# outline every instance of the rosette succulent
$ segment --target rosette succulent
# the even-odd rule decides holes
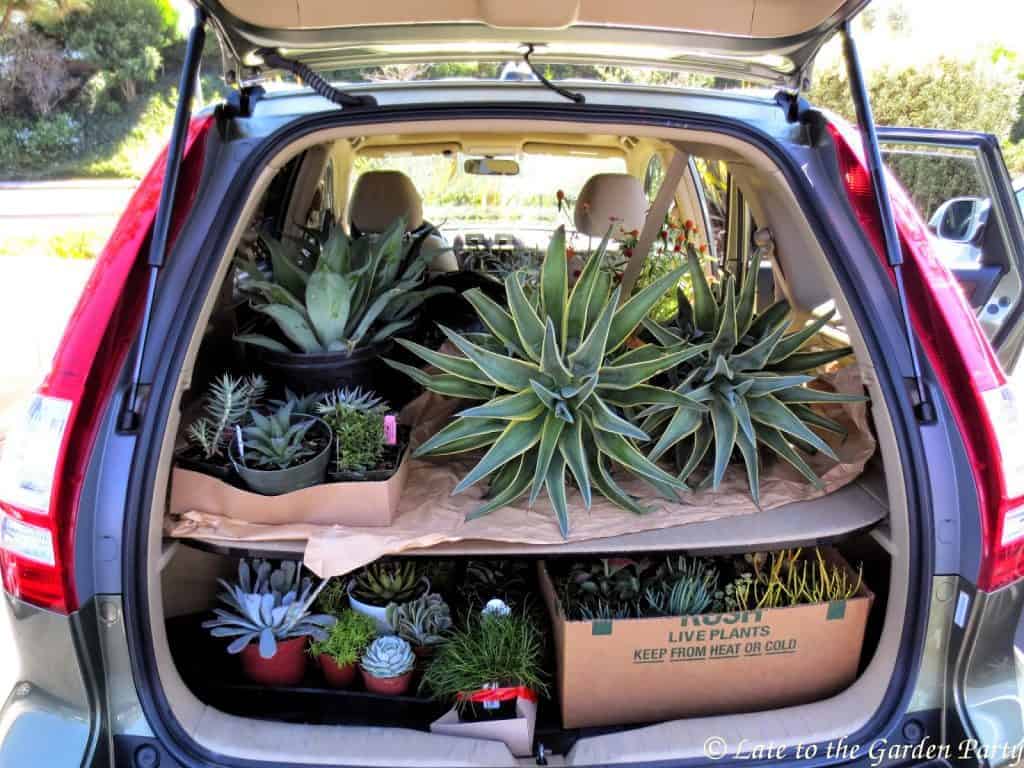
[[[812,409],[810,404],[859,401],[865,398],[807,387],[816,377],[811,371],[851,354],[851,347],[819,351],[801,351],[834,315],[832,311],[790,332],[793,321],[788,303],[780,300],[760,313],[756,312],[756,288],[760,251],[756,248],[745,265],[742,283],[737,290],[735,278],[729,274],[714,288],[708,283],[695,250],[688,244],[688,263],[694,295],[693,303],[679,290],[679,311],[673,326],[662,326],[646,319],[643,326],[668,351],[690,343],[697,352],[681,361],[670,373],[675,392],[688,398],[686,408],[658,402],[638,413],[642,431],[658,436],[647,457],[654,462],[674,447],[680,480],[688,480],[710,450],[714,464],[705,481],[717,489],[736,448],[744,461],[754,502],[759,503],[759,445],[767,448],[788,463],[818,488],[821,481],[796,449],[820,452],[835,459],[833,450],[811,427],[845,435],[843,426]],[[689,406],[693,400],[708,407],[699,410]]]
[[[218,581],[223,588],[217,598],[230,609],[214,608],[215,619],[207,621],[202,624],[215,637],[235,637],[226,650],[229,654],[238,654],[251,643],[258,640],[260,657],[269,659],[277,653],[277,641],[298,637],[309,636],[318,642],[327,638],[327,629],[336,622],[334,617],[322,614],[310,614],[309,609],[326,582],[322,582],[314,588],[310,579],[302,577],[300,565],[292,561],[283,561],[276,570],[267,560],[254,560],[251,565],[244,559],[240,561],[237,583],[231,584],[222,579]]]
[[[417,647],[430,647],[438,645],[444,641],[446,634],[452,630],[452,622],[449,607],[440,595],[435,593],[428,593],[404,604],[391,603],[386,608],[386,619],[396,634]]]
[[[271,319],[289,343],[303,353],[342,351],[350,353],[358,347],[387,339],[415,322],[415,311],[430,296],[451,290],[445,287],[422,288],[431,254],[423,251],[414,259],[407,258],[414,241],[403,239],[405,220],[399,218],[379,236],[366,236],[353,239],[337,227],[321,246],[312,273],[305,268],[296,249],[284,242],[265,237],[262,241],[270,254],[274,279],[269,282],[253,262],[240,261],[239,265],[248,275],[244,288],[254,296],[253,308]],[[245,333],[235,337],[239,341],[281,352],[292,351],[283,341],[263,334]]]
[[[378,638],[371,643],[362,657],[361,666],[369,674],[378,678],[392,678],[399,677],[410,671],[415,663],[415,656],[409,642],[395,635],[387,635]]]
[[[456,494],[490,477],[488,499],[467,517],[475,518],[507,505],[528,493],[531,505],[545,487],[564,537],[570,528],[566,498],[566,470],[574,477],[586,507],[591,505],[592,487],[618,506],[639,513],[648,511],[613,480],[608,464],[617,465],[651,484],[662,496],[674,500],[686,485],[642,455],[635,442],[650,440],[647,433],[622,416],[622,408],[657,404],[701,413],[707,408],[683,394],[646,384],[653,377],[704,353],[706,345],[682,343],[669,347],[648,344],[626,349],[626,343],[657,301],[681,279],[685,268],[673,270],[620,304],[620,290],[602,267],[608,235],[588,260],[571,291],[568,285],[564,228],[557,229],[541,267],[538,289],[528,298],[518,274],[506,277],[507,310],[476,289],[464,293],[488,330],[484,335],[464,336],[442,326],[442,331],[463,356],[443,354],[402,339],[398,342],[442,373],[432,375],[394,361],[387,361],[435,393],[487,402],[459,412],[456,419],[417,449],[416,456],[453,454],[487,447],[486,453],[453,490]]]
[[[382,607],[392,603],[403,603],[413,599],[425,591],[427,586],[422,574],[416,563],[410,560],[402,561],[377,561],[363,568],[352,580],[351,594],[362,602]]]

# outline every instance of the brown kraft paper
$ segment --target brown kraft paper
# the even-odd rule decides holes
[[[428,460],[410,460],[408,480],[394,522],[386,527],[316,524],[303,520],[271,526],[188,508],[168,517],[165,531],[172,537],[199,537],[222,541],[306,541],[304,561],[315,574],[324,577],[348,573],[383,556],[447,543],[470,540],[545,545],[564,543],[551,509],[544,494],[530,510],[526,495],[514,504],[467,523],[464,516],[478,506],[487,486],[485,481],[454,497],[451,491],[479,458],[476,454]],[[578,492],[571,486],[568,493],[571,526],[570,541],[590,540],[741,515],[756,514],[743,466],[731,465],[718,491],[684,492],[678,504],[658,498],[648,485],[623,473],[616,478],[624,489],[642,499],[655,510],[641,517],[621,509],[595,493],[590,511],[585,510]],[[815,489],[787,464],[770,458],[764,450],[761,483],[761,509],[773,509],[793,502],[819,498],[840,489],[858,477],[875,449],[865,403],[826,405],[823,412],[847,426],[847,438],[824,434],[841,461],[837,463],[822,455],[804,456],[823,482],[823,490]],[[402,415],[403,422],[414,424],[413,445],[419,443],[450,421],[452,403],[429,392],[408,405]],[[861,382],[855,365],[840,370],[831,382],[838,391],[861,393]]]

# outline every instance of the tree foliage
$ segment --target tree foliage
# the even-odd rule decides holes
[[[124,101],[131,102],[136,99],[139,84],[155,81],[163,65],[163,50],[174,42],[176,37],[176,15],[168,0],[93,0],[88,7],[71,12],[64,20],[62,29],[67,49],[96,67],[107,72],[110,87],[117,88]]]

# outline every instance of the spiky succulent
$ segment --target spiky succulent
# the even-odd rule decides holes
[[[747,262],[738,295],[734,278],[730,274],[713,289],[708,283],[695,250],[688,244],[688,263],[694,295],[693,303],[679,290],[679,310],[674,327],[664,327],[645,319],[644,327],[669,350],[685,343],[698,344],[699,352],[680,362],[670,375],[675,384],[674,391],[707,406],[703,410],[657,403],[640,412],[642,430],[659,436],[647,457],[654,462],[674,447],[680,480],[688,480],[714,444],[712,472],[704,479],[717,490],[734,451],[737,447],[747,470],[750,489],[755,503],[759,503],[760,445],[764,445],[819,488],[822,482],[795,448],[818,451],[835,460],[833,450],[811,427],[845,435],[843,426],[811,409],[810,404],[859,401],[859,396],[818,390],[805,386],[816,378],[810,371],[852,353],[850,347],[816,352],[799,351],[832,319],[832,311],[790,333],[792,318],[788,303],[780,300],[760,313],[756,312],[756,287],[760,253],[756,248]]]
[[[322,614],[310,614],[309,609],[325,582],[314,588],[310,579],[302,576],[300,566],[292,561],[284,561],[275,569],[268,560],[253,560],[251,565],[243,558],[239,563],[238,581],[234,583],[219,579],[222,589],[217,598],[230,609],[214,608],[215,619],[206,621],[201,625],[210,631],[213,637],[235,637],[226,650],[231,654],[240,653],[250,642],[258,641],[260,657],[269,659],[277,653],[277,641],[308,635],[319,642],[327,637],[326,629],[334,623],[335,618]]]
[[[288,244],[268,237],[261,240],[270,252],[274,281],[267,281],[254,262],[239,261],[239,266],[249,275],[244,287],[255,296],[253,308],[273,320],[285,338],[301,352],[352,351],[360,346],[387,339],[415,322],[414,313],[424,300],[435,294],[452,290],[444,287],[422,288],[430,255],[424,251],[411,261],[408,256],[414,241],[404,239],[405,221],[400,217],[380,235],[350,239],[341,228],[336,228],[324,243],[311,273],[304,268],[297,250]],[[236,336],[237,341],[287,353],[291,349],[280,340],[261,334],[246,333]]]
[[[375,639],[369,646],[363,655],[361,665],[366,672],[377,678],[392,678],[399,677],[410,671],[416,662],[409,642],[395,635],[387,635]]]
[[[427,593],[404,604],[391,603],[386,608],[386,619],[396,634],[406,640],[415,647],[432,647],[444,642],[446,634],[452,630],[452,622],[449,607],[440,595],[435,593]]]
[[[703,613],[713,604],[718,588],[719,575],[716,568],[707,560],[698,558],[689,559],[680,557],[678,567],[670,568],[664,580],[646,590],[644,596],[650,614],[665,616],[683,616]]]
[[[224,455],[225,447],[232,438],[232,431],[235,425],[243,423],[252,409],[258,407],[265,393],[267,384],[262,376],[235,377],[225,372],[212,381],[203,398],[204,416],[192,422],[187,431],[187,440],[200,451],[207,460]]]
[[[270,414],[262,414],[256,411],[251,412],[252,423],[242,429],[244,452],[241,458],[244,465],[267,470],[285,469],[301,463],[313,455],[314,451],[309,438],[310,430],[319,422],[309,418],[298,421],[293,420],[293,403],[288,403]]]
[[[443,373],[435,375],[392,361],[387,361],[429,389],[447,395],[489,402],[461,411],[456,419],[417,449],[416,456],[452,454],[487,447],[487,452],[454,489],[455,494],[490,476],[489,498],[467,518],[475,518],[512,503],[528,491],[531,506],[545,486],[563,536],[569,533],[565,474],[568,467],[589,509],[593,486],[617,506],[639,513],[648,511],[618,485],[609,472],[608,461],[650,483],[664,497],[674,500],[684,484],[646,458],[633,441],[648,441],[648,434],[624,418],[618,408],[656,404],[700,410],[704,408],[682,394],[645,384],[649,379],[704,352],[704,345],[681,345],[668,349],[651,344],[623,351],[626,342],[659,298],[682,278],[683,268],[672,271],[619,305],[620,291],[602,267],[608,236],[587,262],[571,292],[568,287],[564,227],[554,234],[541,268],[538,290],[528,299],[517,274],[505,279],[508,311],[476,289],[464,293],[490,332],[475,341],[442,326],[442,331],[464,357],[438,353],[402,339],[398,342]]]
[[[410,560],[402,561],[377,561],[363,568],[352,580],[351,594],[362,602],[383,607],[391,603],[402,603],[410,601],[425,591],[427,585],[416,563]]]
[[[346,409],[363,412],[383,414],[388,412],[390,406],[385,400],[374,392],[369,390],[365,391],[361,387],[357,386],[353,388],[344,387],[334,391],[321,398],[322,402],[317,407],[318,412],[322,415]]]

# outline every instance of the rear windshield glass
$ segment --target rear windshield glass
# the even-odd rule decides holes
[[[553,228],[561,223],[573,230],[573,204],[581,188],[590,177],[599,173],[625,173],[626,165],[623,157],[579,156],[547,154],[525,154],[497,159],[518,163],[518,173],[511,175],[482,175],[466,173],[466,161],[480,161],[480,157],[453,153],[448,155],[357,157],[354,168],[353,185],[362,173],[373,170],[399,170],[410,178],[423,199],[424,217],[442,232],[452,243],[458,235],[465,239],[480,234],[492,239],[506,232],[513,235],[526,247],[535,248],[546,245]]]

